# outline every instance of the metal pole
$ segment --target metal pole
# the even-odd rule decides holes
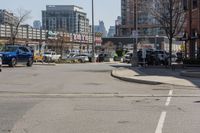
[[[198,36],[200,33],[200,0],[198,0]],[[198,47],[197,45],[198,53],[197,58],[200,59],[200,41],[198,37],[197,41],[198,39]]]
[[[138,59],[137,54],[137,50],[138,36],[138,23],[137,12],[138,14],[137,9],[137,4],[138,4],[137,0],[135,0],[135,1],[134,5],[135,3],[134,8],[134,12],[135,26],[134,25],[135,29],[135,45],[133,41],[133,50],[132,63],[132,67],[136,67],[138,64],[138,63],[137,59],[138,61],[137,57]]]
[[[96,62],[95,55],[95,40],[94,27],[94,4],[93,0],[92,1],[92,62]]]
[[[194,58],[193,55],[194,55],[193,52],[194,52],[193,49],[193,42],[191,38],[192,36],[192,1],[190,0],[189,1],[188,5],[189,3],[189,56],[190,58]]]

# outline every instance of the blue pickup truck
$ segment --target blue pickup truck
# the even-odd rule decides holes
[[[15,67],[16,65],[16,64],[20,63],[25,64],[30,67],[32,66],[33,62],[33,57],[34,57],[32,52],[28,47],[19,45],[5,45],[2,49],[0,53],[2,56],[2,64],[9,65],[11,67]]]

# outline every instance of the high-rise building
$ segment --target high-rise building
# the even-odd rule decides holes
[[[0,9],[0,24],[16,25],[17,25],[18,21],[18,17],[14,16],[14,14],[10,12],[9,12],[6,10],[4,10]]]
[[[72,33],[89,33],[90,31],[89,22],[89,18],[88,20],[87,15],[84,11],[82,7],[80,7],[73,5],[47,5],[45,11],[42,11],[42,25],[43,29],[47,30],[58,31],[64,31]]]
[[[33,28],[37,29],[41,29],[41,22],[39,20],[35,20],[33,23]]]
[[[130,36],[135,29],[136,31],[136,26],[137,28],[139,36],[140,35],[149,36],[153,36],[159,34],[159,35],[165,33],[160,30],[160,25],[159,25],[151,14],[151,12],[147,10],[144,6],[145,6],[148,4],[153,4],[153,1],[155,0],[121,0],[121,15],[122,23],[121,23],[119,35],[122,36]]]
[[[115,26],[110,26],[109,31],[107,37],[114,37],[115,35]]]
[[[99,25],[95,25],[94,30],[96,32],[102,33],[102,37],[107,37],[107,30],[106,29],[103,21],[99,21]]]
[[[119,15],[115,21],[115,36],[120,36],[120,27],[122,23],[121,15],[120,17]]]
[[[115,25],[121,25],[122,23],[121,15],[120,17],[119,15],[115,21]]]

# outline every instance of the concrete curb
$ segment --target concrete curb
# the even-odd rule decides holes
[[[36,65],[47,66],[56,66],[56,64],[54,63],[35,63],[32,65]]]
[[[131,78],[123,77],[125,76],[120,76],[116,74],[116,70],[112,70],[111,75],[112,77],[125,81],[129,82],[133,82],[141,84],[156,85],[165,84],[165,83],[153,81],[143,80]]]

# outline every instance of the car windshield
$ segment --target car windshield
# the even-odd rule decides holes
[[[17,51],[17,47],[11,47],[5,46],[7,47],[3,47],[1,51],[4,52],[16,52]]]

